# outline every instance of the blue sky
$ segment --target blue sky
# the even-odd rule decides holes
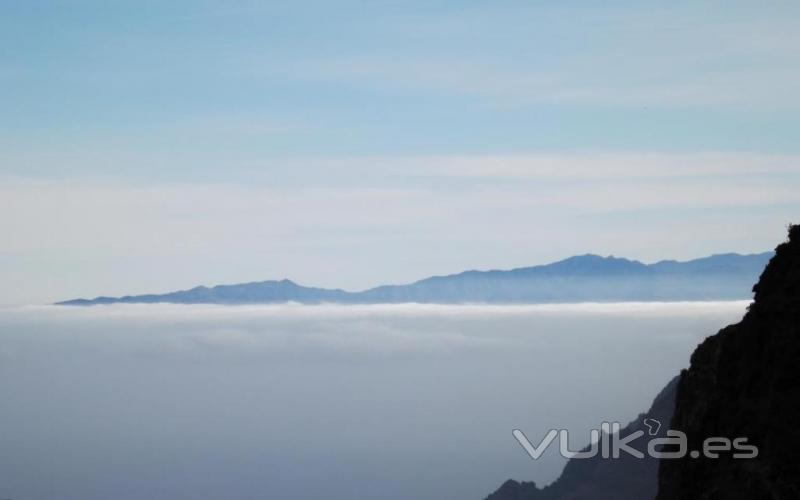
[[[773,247],[800,209],[800,146],[798,126],[800,71],[797,2],[72,2],[2,1],[0,5],[0,227],[5,237],[0,240],[0,304],[52,300],[78,295],[169,290],[198,284],[289,277],[305,283],[356,288],[465,269],[529,265],[583,252],[613,253],[641,259],[686,258],[721,251],[760,251]]]

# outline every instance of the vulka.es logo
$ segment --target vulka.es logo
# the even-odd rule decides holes
[[[599,429],[591,429],[590,434],[590,445],[588,449],[577,451],[570,450],[569,432],[564,429],[550,429],[537,445],[533,444],[520,429],[513,430],[513,435],[529,456],[533,459],[539,459],[557,438],[559,442],[559,452],[563,457],[573,459],[583,459],[596,457],[599,453],[603,459],[619,459],[623,454],[640,459],[645,457],[644,449],[650,457],[661,459],[676,459],[685,457],[698,458],[702,456],[712,459],[719,458],[721,453],[731,453],[734,459],[744,459],[755,458],[758,454],[758,448],[747,443],[747,437],[739,437],[731,439],[724,437],[708,437],[703,442],[702,450],[688,450],[688,441],[685,433],[674,430],[667,430],[664,437],[651,437],[645,447],[634,448],[632,444],[646,434],[642,429],[620,437],[621,424],[617,422],[603,422]],[[660,420],[647,418],[642,421],[650,436],[657,436],[662,426]]]

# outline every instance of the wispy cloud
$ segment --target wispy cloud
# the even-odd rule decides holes
[[[567,153],[499,154],[382,156],[300,160],[297,164],[325,168],[336,168],[377,169],[389,172],[422,175],[440,175],[454,177],[496,178],[546,180],[569,179],[576,181],[589,179],[596,180],[624,181],[654,179],[698,178],[711,176],[729,179],[733,176],[752,175],[797,174],[800,170],[800,155],[741,152],[705,152],[683,153],[655,152],[601,152]]]
[[[309,180],[301,183],[275,182],[254,175],[249,184],[200,182],[162,183],[103,181],[74,179],[68,181],[4,177],[0,182],[0,254],[8,255],[0,263],[7,278],[0,296],[4,302],[56,300],[77,296],[153,292],[216,283],[288,277],[312,285],[362,288],[388,282],[405,282],[428,275],[478,268],[530,265],[589,251],[649,260],[695,257],[719,251],[763,251],[773,247],[800,208],[797,161],[794,156],[703,154],[608,154],[597,155],[438,156],[292,160],[281,167]],[[363,179],[357,184],[337,181],[342,172]]]
[[[405,59],[401,58],[314,60],[294,65],[287,71],[306,79],[317,79],[343,83],[360,88],[369,87],[397,91],[410,91],[478,97],[498,106],[539,105],[582,105],[626,107],[710,106],[715,107],[744,106],[753,109],[761,107],[796,107],[793,91],[800,82],[800,70],[782,65],[782,61],[745,68],[718,68],[709,73],[678,66],[668,69],[666,61],[656,72],[643,65],[632,55],[626,72],[616,72],[613,61],[602,63],[596,60],[561,65],[557,68],[504,65],[481,60],[447,59],[434,60],[422,58]]]
[[[479,97],[494,105],[510,106],[532,104],[631,107],[695,106],[764,108],[797,107],[794,90],[800,83],[800,70],[796,63],[796,50],[800,42],[797,31],[788,19],[777,19],[766,10],[758,12],[739,12],[733,9],[711,20],[701,7],[678,6],[668,9],[646,5],[589,9],[582,15],[573,8],[554,6],[534,9],[519,5],[506,9],[472,7],[452,15],[402,22],[407,32],[430,42],[429,51],[411,51],[401,46],[374,54],[367,50],[329,58],[303,60],[283,69],[305,78],[333,81],[355,86]]]

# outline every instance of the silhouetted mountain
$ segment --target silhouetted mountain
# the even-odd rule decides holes
[[[532,482],[519,482],[509,479],[496,491],[488,496],[485,500],[652,500],[656,495],[658,479],[658,460],[650,457],[646,453],[644,459],[638,459],[623,453],[619,459],[604,459],[599,455],[593,458],[583,459],[572,459],[568,461],[561,476],[553,483],[541,489]],[[655,419],[665,424],[670,420],[673,411],[678,377],[675,377],[656,397],[650,409],[622,429],[619,434],[623,437],[640,430],[644,432],[644,436],[632,442],[630,446],[644,453],[647,445],[648,430],[643,423],[645,418]],[[660,438],[664,436],[666,425],[663,425],[658,434]]]
[[[800,225],[789,229],[789,240],[779,246],[754,288],[754,301],[741,322],[727,327],[704,341],[692,355],[690,368],[682,373],[677,392],[675,413],[670,427],[688,434],[688,450],[702,450],[704,438],[719,436],[731,439],[745,437],[760,450],[756,458],[733,458],[731,452],[721,452],[718,460],[704,457],[662,461],[660,465],[658,500],[722,499],[727,500],[794,500],[800,497],[800,367]]]
[[[346,302],[350,294],[342,290],[335,290],[307,287],[301,286],[289,280],[284,279],[280,281],[269,281],[230,285],[220,285],[212,287],[199,286],[189,290],[179,291],[163,294],[154,294],[117,297],[100,297],[93,299],[78,299],[58,303],[64,305],[85,305],[119,303],[177,303],[194,304],[207,303],[230,304],[265,303],[295,302],[308,303],[335,302]]]
[[[593,255],[576,256],[550,264],[509,270],[468,271],[453,275],[432,277],[409,284],[381,286],[360,292],[304,287],[288,280],[194,288],[189,290],[160,294],[70,300],[59,303],[65,305],[86,305],[116,303],[153,303],[157,302],[238,304],[287,302],[312,303],[396,303],[407,302],[430,303],[538,303],[600,301],[626,301],[743,299],[750,298],[750,287],[773,253],[748,255],[724,254],[684,262],[664,261],[649,265],[628,259]]]

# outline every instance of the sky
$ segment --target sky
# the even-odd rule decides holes
[[[44,303],[73,297],[168,291],[198,285],[289,278],[303,284],[354,289],[471,269],[507,268],[544,263],[587,252],[623,256],[649,262],[667,258],[686,259],[721,252],[761,252],[775,247],[800,210],[800,108],[799,5],[795,2],[524,2],[424,1],[316,2],[0,1],[0,304]]]

